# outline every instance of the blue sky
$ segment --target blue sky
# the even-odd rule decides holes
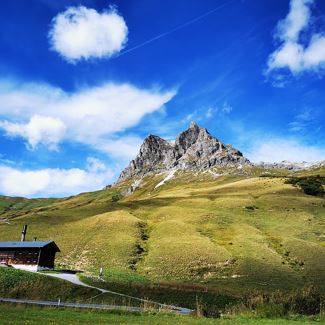
[[[100,188],[114,181],[121,170],[136,154],[144,137],[152,133],[171,140],[194,120],[224,142],[232,144],[253,161],[314,161],[325,160],[325,2],[320,0],[233,0],[171,1],[145,0],[111,1],[91,0],[13,0],[0,3],[0,190],[0,194],[32,197],[47,196],[62,196]]]

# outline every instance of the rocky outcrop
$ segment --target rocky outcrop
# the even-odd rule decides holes
[[[144,141],[136,158],[130,162],[129,166],[123,170],[117,182],[120,182],[135,177],[141,177],[147,175],[165,172],[174,169],[179,169],[194,170],[198,171],[217,166],[228,167],[226,166],[245,165],[250,164],[249,160],[244,157],[241,152],[229,145],[225,145],[209,133],[205,128],[199,127],[196,123],[192,122],[189,128],[177,136],[174,144],[154,135],[149,135]]]
[[[319,162],[315,162],[313,163],[304,161],[302,162],[292,162],[284,160],[285,161],[270,163],[272,162],[261,162],[254,164],[257,167],[268,169],[285,169],[293,171],[305,170],[307,169],[324,167],[325,165],[325,161]]]

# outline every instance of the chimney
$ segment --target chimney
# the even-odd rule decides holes
[[[25,237],[27,230],[27,225],[24,225],[23,228],[21,235],[21,240],[22,242],[25,241]]]

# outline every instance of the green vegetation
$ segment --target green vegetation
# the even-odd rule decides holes
[[[232,317],[220,319],[197,318],[189,316],[181,316],[168,314],[142,313],[134,313],[111,311],[72,310],[71,309],[44,308],[18,305],[0,305],[1,324],[12,325],[21,325],[25,324],[34,325],[45,324],[54,325],[87,324],[105,324],[152,325],[244,325],[315,325],[323,323],[319,318],[305,318],[283,319],[279,318],[271,319],[264,319],[250,316],[236,317]]]
[[[143,306],[143,304],[137,300],[131,299],[117,295],[108,293],[102,294],[96,289],[79,286],[63,280],[45,275],[9,268],[4,268],[0,267],[0,297],[9,298],[56,301],[59,299],[65,302],[77,302],[94,303],[114,305],[137,306]]]
[[[325,183],[325,177],[320,177],[318,174],[317,176],[297,177],[292,177],[287,179],[286,182],[288,184],[292,184],[292,185],[300,187],[304,192],[305,193],[309,195],[324,195],[325,193],[323,186]]]
[[[117,192],[113,194],[112,197],[112,202],[117,202],[122,199],[122,196],[120,192]]]
[[[58,199],[29,199],[18,197],[12,197],[0,196],[0,215],[5,215],[10,218],[18,216],[17,215],[17,214],[21,215],[21,214],[30,212],[32,209],[45,207],[50,204],[54,202],[58,202],[60,200]]]
[[[253,291],[268,296],[277,291],[290,294],[300,288],[313,286],[320,293],[325,293],[325,200],[323,196],[307,195],[297,187],[286,183],[288,177],[310,178],[325,175],[325,169],[295,173],[275,170],[266,171],[249,167],[247,170],[235,171],[231,174],[217,177],[208,173],[196,174],[178,172],[175,177],[162,186],[154,188],[166,176],[160,175],[143,178],[140,188],[130,196],[114,201],[113,197],[131,185],[129,181],[117,187],[58,200],[42,201],[31,201],[24,199],[15,199],[16,204],[42,204],[38,206],[13,210],[5,210],[0,213],[0,240],[19,240],[22,224],[28,224],[27,240],[35,237],[55,240],[63,253],[58,254],[57,267],[83,270],[88,282],[94,282],[100,267],[104,267],[104,278],[107,288],[141,297],[183,306],[193,306],[197,303],[217,309],[236,304]]]
[[[83,301],[99,293],[97,290],[74,285],[68,282],[42,275],[24,271],[0,267],[0,297],[41,300],[56,300],[60,298],[65,301]]]

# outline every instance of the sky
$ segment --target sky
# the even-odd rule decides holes
[[[286,160],[315,162],[325,160],[325,2],[321,0],[129,0],[108,1],[104,0],[13,0],[0,2],[0,195],[35,197],[60,197],[99,189],[115,181],[121,171],[136,155],[144,138],[151,133],[172,140],[180,132],[188,128],[191,121],[195,121],[223,142],[234,146],[253,162]]]

